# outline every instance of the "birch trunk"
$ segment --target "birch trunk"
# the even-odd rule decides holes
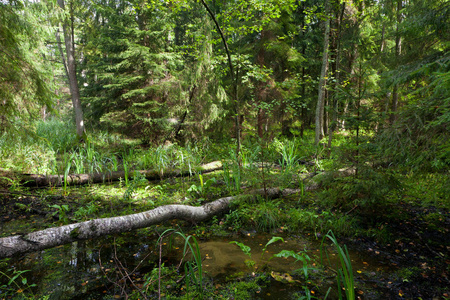
[[[108,218],[96,219],[89,221],[51,228],[23,235],[18,235],[2,238],[0,238],[0,259],[29,252],[42,250],[73,242],[95,238],[111,234],[116,234],[150,226],[160,223],[167,220],[178,219],[186,220],[192,222],[200,222],[205,220],[228,209],[232,201],[239,199],[238,195],[222,198],[199,207],[195,207],[184,205],[167,205],[156,208],[152,210],[135,214]],[[283,192],[277,188],[272,189],[263,190],[257,190],[252,193],[254,195],[267,195],[268,198],[275,198],[292,193],[300,192],[300,190],[287,190]]]
[[[299,189],[288,189],[270,188],[255,190],[244,196],[235,196],[225,197],[203,205],[198,207],[183,205],[169,205],[161,206],[149,211],[128,215],[108,218],[96,219],[89,221],[56,227],[46,229],[23,235],[18,235],[2,238],[0,238],[0,259],[29,252],[42,250],[73,242],[96,238],[106,235],[120,233],[151,226],[168,220],[179,219],[194,222],[200,222],[210,218],[229,209],[230,205],[233,201],[238,201],[244,197],[251,197],[262,196],[268,199],[273,199],[312,190],[319,188],[320,184],[313,183],[306,186],[303,190]],[[355,169],[342,169],[332,174],[336,177],[347,176],[351,176],[355,174]],[[300,180],[304,181],[318,174],[314,173],[305,176]]]

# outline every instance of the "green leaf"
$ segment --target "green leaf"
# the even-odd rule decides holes
[[[272,237],[265,246],[264,249],[266,249],[268,245],[269,245],[278,241],[280,241],[284,242],[284,239],[280,237]]]
[[[281,258],[287,258],[292,257],[298,261],[303,259],[303,257],[294,251],[290,250],[283,250],[278,253],[274,255],[274,257]]]
[[[233,244],[234,244],[238,245],[243,252],[250,257],[251,257],[251,252],[250,254],[251,249],[250,247],[242,243],[236,241],[232,241],[228,243]]]

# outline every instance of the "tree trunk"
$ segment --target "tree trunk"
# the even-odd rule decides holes
[[[232,97],[234,101],[235,107],[234,106],[235,112],[235,121],[236,143],[236,155],[238,160],[240,166],[240,160],[241,138],[241,132],[240,128],[241,128],[239,120],[240,116],[240,110],[238,98],[238,69],[235,75],[233,65],[231,59],[231,54],[226,40],[222,30],[214,14],[204,0],[201,0],[202,4],[205,8],[213,21],[221,37],[222,41],[224,45],[228,60],[228,63],[233,84],[233,93]]]
[[[63,28],[65,44],[67,59],[67,72],[73,107],[75,115],[76,126],[77,136],[81,139],[84,133],[84,128],[83,113],[81,105],[80,94],[76,74],[76,64],[75,57],[74,40],[73,17],[73,11],[71,7],[70,12],[70,23],[66,17],[63,21]],[[57,0],[58,4],[64,12],[65,8],[64,0]]]
[[[115,181],[125,178],[125,171],[115,171],[117,172],[88,174],[72,174],[67,176],[66,181],[67,185],[82,185],[92,183],[101,183]],[[36,174],[26,174],[22,176],[22,182],[24,186],[32,187],[55,186],[62,186],[64,183],[64,175],[48,175],[48,176]],[[142,174],[147,180],[156,180],[169,177],[179,177],[191,174],[189,170],[170,169],[163,172],[156,170],[139,170],[138,172]],[[222,169],[222,163],[219,161],[215,161],[201,166],[197,169],[194,170],[202,173],[206,173]],[[131,178],[134,176],[134,172],[130,171],[127,177]]]
[[[329,38],[330,26],[328,14],[328,0],[325,4],[325,9],[327,16],[326,15],[325,25],[324,44],[323,49],[322,66],[319,84],[319,91],[317,104],[316,108],[315,125],[316,126],[315,131],[315,145],[317,146],[324,135],[323,128],[324,109],[325,95],[325,86],[327,81],[328,61],[328,50]]]
[[[2,238],[0,240],[0,259],[3,258],[34,251],[38,251],[77,241],[101,237],[101,236],[120,233],[151,226],[167,220],[178,219],[186,220],[192,222],[200,222],[210,218],[215,215],[223,212],[229,208],[231,202],[239,198],[239,196],[231,196],[229,197],[221,198],[212,202],[199,207],[195,207],[184,205],[167,205],[156,208],[152,210],[135,214],[110,218],[96,219],[89,221],[51,228],[23,235],[19,235]],[[268,198],[276,198],[285,195],[299,193],[301,190],[286,190],[282,192],[279,188],[265,190],[263,189],[254,191],[252,195],[267,195]]]
[[[341,45],[340,41],[341,37],[341,26],[345,10],[346,3],[344,1],[339,15],[336,19],[337,24],[336,41],[335,43],[336,47],[335,62],[334,66],[335,80],[335,90],[333,94],[332,101],[332,119],[330,123],[328,144],[329,156],[331,155],[331,148],[332,144],[333,134],[336,129],[338,120],[337,121],[338,105],[338,101],[336,92],[338,90],[340,83],[340,53],[341,49],[340,45]]]
[[[236,201],[244,197],[263,196],[269,199],[274,199],[317,189],[320,184],[314,183],[306,186],[304,189],[288,189],[270,188],[255,190],[244,196],[235,196],[225,197],[203,205],[199,207],[195,207],[184,205],[167,205],[158,207],[152,210],[135,214],[108,218],[94,219],[94,220],[51,228],[23,235],[18,235],[2,238],[0,238],[0,259],[29,252],[42,250],[73,242],[96,238],[106,235],[120,233],[151,226],[169,220],[176,219],[180,219],[192,222],[200,222],[210,218],[229,209],[231,203]],[[349,169],[341,169],[333,173],[333,177],[351,176],[355,174],[355,169],[351,168]],[[296,179],[304,181],[318,174],[319,173],[313,173]],[[325,172],[324,176],[329,176]]]
[[[385,28],[386,26],[383,22],[382,29],[382,33],[380,47],[380,53],[383,53],[384,52],[385,44]]]
[[[67,78],[69,78],[69,74],[66,60],[62,46],[62,44],[60,36],[60,30],[58,27],[55,35],[57,42],[57,46],[61,56],[62,61],[64,68],[65,73]]]
[[[402,41],[399,29],[400,25],[402,21],[401,8],[402,10],[402,0],[397,0],[397,22],[396,26],[395,51],[395,58],[397,63],[399,62],[400,54],[401,56]],[[392,104],[390,118],[390,123],[392,124],[395,122],[396,118],[396,114],[398,107],[398,84],[395,84],[393,88],[392,97]]]

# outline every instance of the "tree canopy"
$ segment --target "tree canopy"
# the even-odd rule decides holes
[[[33,2],[21,1],[2,2],[0,15],[1,45],[1,117],[3,128],[26,115],[37,116],[42,109],[51,109],[59,100],[51,91],[64,95],[55,85],[64,86],[68,80],[63,75],[65,68],[57,49],[73,48],[73,62],[80,91],[81,105],[76,115],[84,113],[86,128],[102,127],[139,138],[145,143],[161,143],[167,140],[183,142],[209,135],[239,139],[241,135],[264,137],[302,135],[304,129],[315,126],[317,143],[327,136],[330,141],[334,130],[348,130],[357,134],[362,130],[376,130],[380,152],[398,161],[404,159],[404,152],[421,154],[421,149],[448,149],[449,93],[449,3],[443,0],[383,1],[324,2],[312,0],[207,2],[189,1],[100,0],[92,1],[71,0],[65,3],[65,12],[51,13],[56,6],[52,1]],[[418,161],[426,160],[436,166],[448,163],[448,150],[443,158],[432,151]],[[59,35],[60,25],[68,25],[64,39],[72,42],[64,45]]]

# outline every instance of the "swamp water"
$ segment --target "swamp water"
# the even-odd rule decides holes
[[[156,274],[160,255],[160,247],[156,245],[158,234],[140,230],[113,237],[107,237],[100,239],[74,243],[39,252],[26,254],[19,259],[14,258],[0,260],[0,271],[9,275],[9,278],[3,275],[0,279],[0,299],[6,298],[6,287],[31,292],[37,297],[41,295],[50,295],[48,299],[101,299],[121,298],[126,293],[130,294],[132,289],[139,288],[145,289],[145,275],[151,273]],[[265,272],[270,280],[269,284],[257,294],[256,299],[294,299],[294,293],[303,291],[303,286],[321,290],[324,294],[330,285],[336,291],[335,273],[329,269],[320,268],[320,241],[280,234],[274,235],[249,233],[244,235],[199,241],[200,250],[203,260],[202,264],[205,280],[216,286],[225,285],[235,280],[241,280],[252,275]],[[387,266],[381,263],[359,253],[350,251],[355,279],[360,274],[378,274],[389,270]],[[162,245],[161,260],[165,267],[179,265],[183,255],[184,240],[176,238],[165,238]],[[309,279],[307,284],[303,275],[293,278],[294,274],[302,274],[303,263],[292,258],[271,258],[282,250],[289,250],[306,253],[311,259],[308,264]],[[332,270],[338,267],[338,258],[327,241]],[[230,241],[237,241],[251,248],[251,257],[245,254],[238,246]],[[267,246],[266,251],[262,251],[266,244],[273,236],[281,236],[285,241],[278,241]],[[11,277],[21,271],[26,271],[13,283],[9,282]],[[362,290],[366,289],[365,283],[357,281],[356,285]],[[368,292],[362,299],[374,299]]]

